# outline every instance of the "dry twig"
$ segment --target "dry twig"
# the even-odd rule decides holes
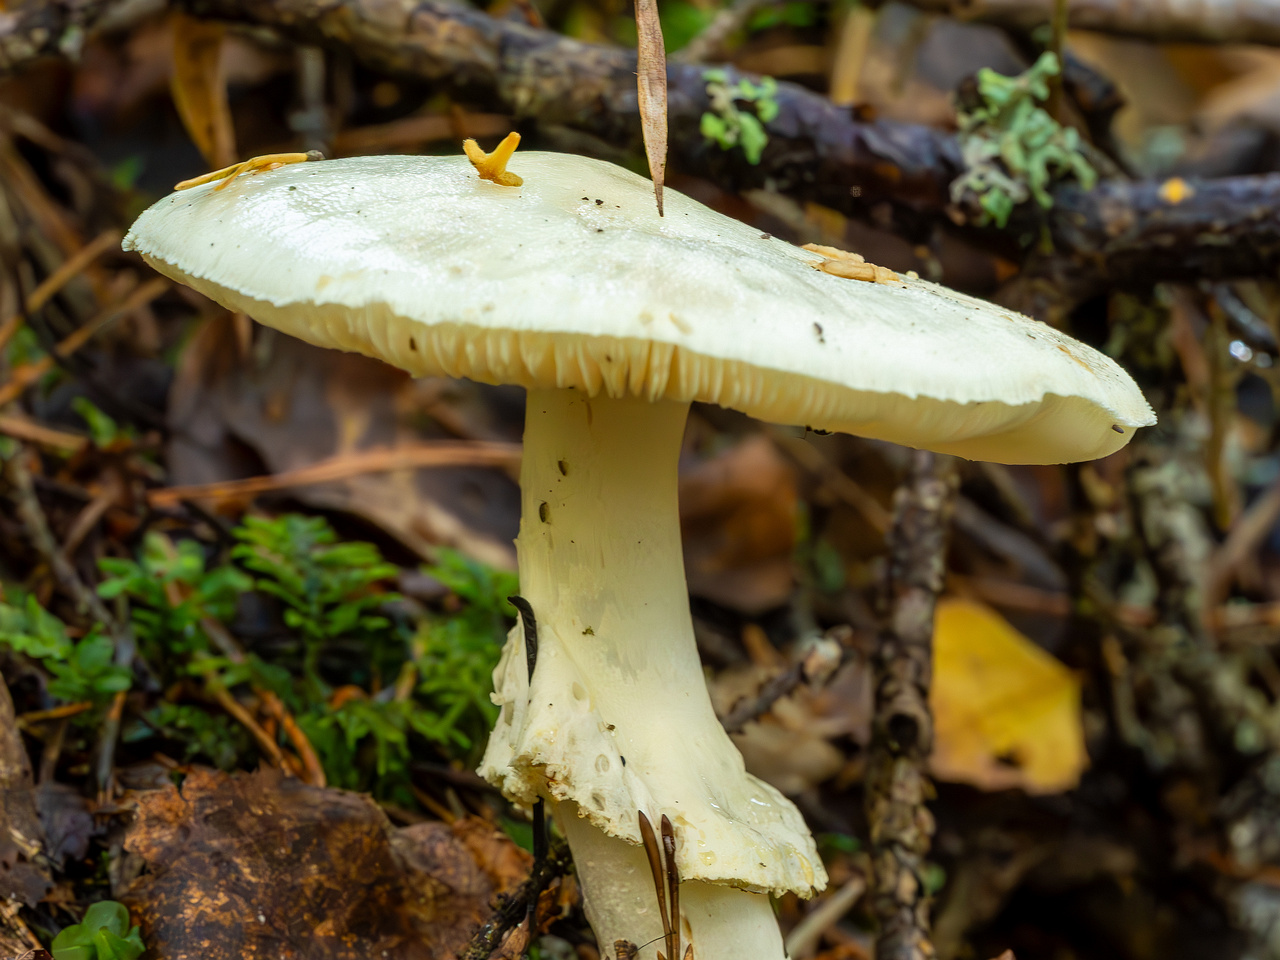
[[[493,441],[431,441],[388,448],[377,448],[350,454],[342,454],[309,466],[272,475],[198,485],[165,488],[149,492],[148,499],[153,507],[168,507],[187,500],[207,500],[216,501],[249,497],[261,493],[340,480],[364,474],[431,467],[458,466],[491,466],[513,468],[519,463],[520,445]]]

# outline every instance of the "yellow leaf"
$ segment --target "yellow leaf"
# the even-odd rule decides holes
[[[173,71],[171,79],[171,94],[184,126],[210,167],[217,169],[232,164],[236,157],[232,121],[221,63],[221,54],[224,29],[221,24],[200,20],[176,13],[172,18],[173,40]]]
[[[969,783],[987,790],[1021,788],[1032,794],[1054,793],[1074,788],[1088,763],[1082,728],[1079,679],[1063,664],[1028,640],[992,609],[970,600],[948,599],[938,604],[934,636],[934,679],[930,698],[935,720],[935,747],[930,763],[933,775],[941,780]]]

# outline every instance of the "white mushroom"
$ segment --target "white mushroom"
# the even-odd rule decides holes
[[[699,960],[778,960],[784,953],[767,895],[791,891],[806,897],[827,882],[813,839],[792,803],[749,773],[711,708],[691,630],[678,524],[676,464],[689,403],[696,400],[732,407],[766,420],[848,432],[980,459],[1033,464],[1089,459],[1113,453],[1154,416],[1134,384],[1111,360],[1039,322],[938,286],[780,242],[668,190],[665,218],[656,216],[650,182],[610,164],[571,156],[531,153],[516,156],[520,186],[481,180],[465,158],[383,157],[299,164],[173,194],[143,214],[125,241],[162,272],[241,312],[312,343],[365,353],[422,376],[443,374],[528,387],[519,556],[521,589],[538,618],[540,650],[531,684],[526,673],[523,632],[512,631],[494,680],[501,710],[480,772],[516,801],[549,800],[573,850],[593,926],[606,952],[619,937],[641,944],[662,934],[654,889],[638,840],[637,811],[670,818],[676,829],[685,937]]]

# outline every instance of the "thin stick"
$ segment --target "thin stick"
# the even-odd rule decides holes
[[[17,716],[16,723],[19,729],[27,729],[36,724],[69,718],[92,709],[93,705],[92,701],[79,701],[44,710],[28,712]]]
[[[732,34],[744,29],[747,23],[757,11],[774,4],[777,0],[736,0],[730,6],[722,8],[709,25],[673,57],[677,61],[696,64],[713,60],[720,52],[723,45]]]
[[[525,640],[528,683],[532,683],[538,652],[537,623],[531,606],[526,599],[518,595],[514,595],[507,598],[508,602],[520,613]]]
[[[223,709],[248,730],[272,765],[288,772],[289,768],[286,764],[284,755],[275,740],[231,694],[223,684],[211,672],[205,675],[206,688]]]
[[[667,909],[666,885],[660,847],[651,823],[643,811],[638,811],[639,827],[643,844],[650,868],[657,897],[666,945],[669,951],[671,944],[671,925]]]
[[[519,462],[520,444],[477,441],[431,441],[388,448],[377,448],[356,453],[339,455],[309,466],[276,474],[223,482],[167,488],[151,491],[147,498],[152,507],[172,507],[185,500],[206,500],[215,502],[246,497],[266,492],[334,481],[370,473],[443,466],[483,466],[512,467]]]
[[[0,416],[0,433],[17,439],[22,440],[50,449],[70,453],[78,452],[88,444],[88,438],[47,427],[18,415],[5,414]]]
[[[532,684],[538,656],[537,622],[531,605],[524,597],[513,595],[507,598],[509,603],[519,611],[524,633],[528,683]],[[539,872],[538,867],[546,862],[548,855],[548,843],[544,800],[540,798],[534,801],[532,809],[533,845],[534,865],[530,875]],[[531,939],[535,933],[537,904],[541,894],[541,887],[537,886],[531,889],[525,917]]]
[[[670,923],[671,931],[667,945],[669,957],[673,960],[680,957],[681,932],[680,927],[679,896],[679,874],[676,862],[676,848],[674,830],[668,816],[664,814],[661,819],[660,827],[666,863],[666,878],[668,886],[668,898],[670,906]]]

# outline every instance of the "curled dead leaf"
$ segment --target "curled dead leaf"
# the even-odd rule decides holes
[[[459,955],[489,914],[495,886],[464,839],[444,823],[423,823],[395,831],[369,797],[338,790],[311,787],[271,769],[243,777],[196,770],[181,785],[143,795],[125,847],[143,857],[149,872],[135,880],[122,897],[142,925],[144,938],[158,959],[201,956],[202,960],[364,960],[385,955],[408,960],[441,960]]]
[[[210,167],[220,168],[232,163],[235,157],[234,131],[222,66],[222,50],[225,28],[223,24],[199,19],[182,14],[172,16],[173,43],[171,89],[173,101],[185,128]]]

